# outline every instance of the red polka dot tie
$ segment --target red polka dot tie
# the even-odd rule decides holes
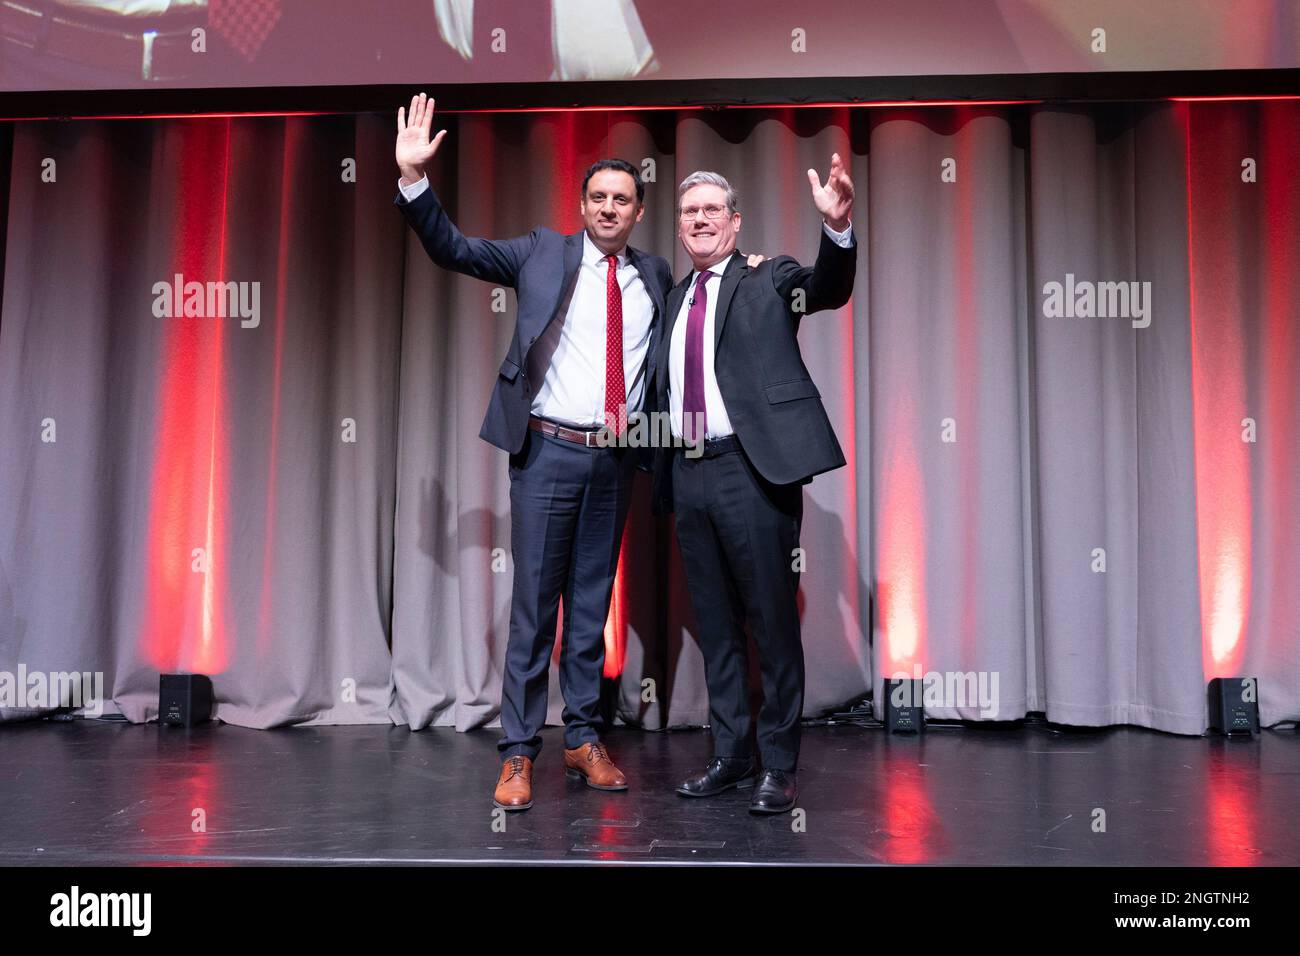
[[[608,265],[607,274],[607,327],[606,362],[605,423],[619,435],[626,428],[626,400],[623,343],[623,324],[621,290],[617,278],[617,256],[610,255],[605,257]]]

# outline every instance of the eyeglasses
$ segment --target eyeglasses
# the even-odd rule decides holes
[[[681,210],[681,219],[688,220],[696,218],[697,214],[703,212],[706,219],[713,220],[722,218],[728,214],[728,210],[726,206],[711,204],[701,207],[695,206],[683,207]]]

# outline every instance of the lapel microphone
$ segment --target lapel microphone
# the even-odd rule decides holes
[[[698,287],[698,273],[693,279],[691,286],[692,291],[688,303],[688,308],[694,305]]]
[[[698,274],[696,277],[696,281],[692,281],[692,290],[691,295],[687,303],[689,307],[693,306],[695,301],[698,277]],[[733,256],[737,254],[734,251]]]

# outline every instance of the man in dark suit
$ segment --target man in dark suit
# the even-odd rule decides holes
[[[435,264],[516,290],[518,308],[514,334],[496,378],[480,436],[510,454],[511,546],[514,569],[509,636],[502,691],[500,752],[503,762],[494,795],[494,804],[513,811],[531,807],[532,765],[539,751],[547,707],[548,673],[561,595],[564,605],[561,664],[566,772],[599,790],[626,790],[627,782],[600,742],[597,726],[604,634],[636,457],[624,444],[609,444],[604,426],[621,433],[629,411],[639,411],[654,371],[664,298],[672,279],[667,261],[627,246],[630,233],[643,214],[644,186],[635,167],[620,159],[595,162],[583,182],[580,203],[585,229],[566,237],[544,226],[507,241],[465,237],[447,215],[423,172],[447,131],[430,138],[434,103],[422,94],[412,99],[409,118],[399,110],[396,158],[401,174],[397,204]]]
[[[837,153],[826,185],[809,169],[813,199],[824,221],[817,262],[810,269],[783,255],[752,269],[735,247],[742,222],[734,189],[717,173],[695,172],[679,186],[679,237],[695,268],[667,297],[667,322],[655,364],[657,409],[669,411],[673,437],[694,446],[691,454],[679,448],[657,450],[654,498],[658,510],[675,510],[676,531],[706,667],[715,756],[703,773],[683,781],[677,793],[700,798],[754,784],[757,773],[749,707],[746,622],[750,624],[760,660],[764,700],[757,720],[757,749],[764,767],[749,806],[756,813],[779,813],[794,807],[804,669],[797,601],[802,488],[815,475],[846,464],[818,391],[802,359],[796,335],[803,315],[845,305],[852,293],[857,251],[849,220],[854,189]]]

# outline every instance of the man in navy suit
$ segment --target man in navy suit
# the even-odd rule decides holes
[[[421,93],[399,115],[395,156],[401,174],[397,204],[433,261],[441,267],[516,290],[518,308],[514,334],[495,381],[480,437],[509,453],[513,582],[509,636],[502,690],[500,754],[503,760],[493,804],[511,811],[532,806],[532,765],[538,754],[547,708],[548,673],[561,595],[564,605],[561,664],[566,772],[599,790],[626,790],[627,782],[600,742],[597,726],[606,623],[636,457],[635,450],[610,444],[602,427],[624,431],[628,413],[641,410],[653,375],[665,296],[673,281],[667,260],[638,251],[626,243],[644,213],[644,186],[635,167],[620,159],[600,160],[587,171],[579,203],[585,229],[567,236],[543,226],[510,240],[465,237],[445,213],[424,172],[447,131],[430,138],[434,103]]]
[[[742,219],[735,190],[722,175],[704,171],[693,173],[678,187],[679,237],[695,268],[667,296],[667,323],[656,360],[656,407],[669,410],[673,436],[693,445],[703,442],[702,454],[687,455],[681,448],[657,448],[654,499],[659,510],[675,510],[677,537],[704,656],[715,756],[704,772],[680,783],[679,795],[705,798],[735,787],[755,787],[749,808],[756,813],[781,813],[794,807],[805,672],[797,600],[803,484],[846,463],[817,388],[801,358],[797,334],[803,315],[843,306],[852,295],[857,251],[850,220],[854,189],[838,153],[833,155],[826,185],[809,169],[813,201],[823,220],[817,262],[809,268],[784,255],[755,268],[735,249]],[[749,623],[759,657],[764,697],[755,729],[750,719],[745,624]],[[764,767],[756,787],[756,749]]]

